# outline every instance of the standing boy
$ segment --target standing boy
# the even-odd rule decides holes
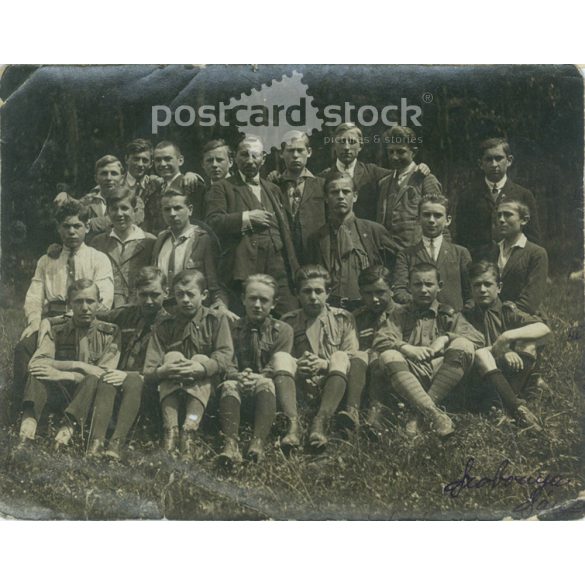
[[[436,265],[444,281],[444,285],[438,296],[438,301],[448,305],[457,311],[461,311],[464,305],[470,304],[471,296],[467,271],[468,266],[471,261],[471,257],[467,249],[445,240],[443,233],[451,223],[451,217],[449,213],[449,200],[441,194],[430,194],[422,197],[419,204],[419,220],[422,230],[422,238],[418,243],[399,252],[394,269],[394,283],[393,287],[394,299],[398,304],[406,304],[412,299],[408,287],[408,281],[410,270],[417,264],[425,262]]]

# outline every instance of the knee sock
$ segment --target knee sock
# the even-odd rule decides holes
[[[163,420],[163,426],[165,430],[169,430],[174,427],[178,427],[178,420],[179,402],[178,393],[174,392],[162,400],[161,405]]]
[[[253,432],[253,437],[265,441],[269,434],[275,417],[276,407],[276,400],[275,395],[270,392],[264,391],[260,391],[255,396],[254,434]]]
[[[297,412],[296,385],[294,377],[289,372],[277,371],[274,376],[274,382],[276,390],[276,394],[280,407],[287,418],[295,418],[298,416]]]
[[[536,361],[533,356],[522,352],[518,352],[524,364],[523,370],[516,372],[511,372],[513,371],[506,372],[507,378],[517,397],[520,396],[524,390],[529,378],[535,371]]]
[[[331,417],[338,407],[342,400],[347,386],[347,379],[346,375],[339,372],[331,372],[327,377],[321,398],[319,410],[316,416],[327,417]]]
[[[500,369],[495,369],[485,374],[484,379],[498,394],[506,410],[511,413],[515,412],[518,407],[521,403],[518,399],[512,387]]]
[[[99,382],[97,388],[92,424],[92,429],[90,435],[90,440],[95,439],[104,440],[106,435],[108,425],[112,416],[114,404],[116,396],[116,388],[110,384]]]
[[[206,407],[196,398],[189,395],[187,396],[185,420],[183,427],[185,431],[197,431],[201,422]]]
[[[240,403],[234,396],[225,396],[220,399],[219,407],[220,413],[220,424],[222,432],[226,438],[237,439],[238,437],[240,421]]]
[[[436,404],[440,403],[459,382],[463,377],[465,373],[465,368],[464,363],[465,355],[458,351],[454,351],[446,354],[445,359],[436,374],[429,390],[429,395]]]
[[[391,386],[393,390],[424,414],[428,415],[437,411],[436,405],[417,379],[408,368],[407,364],[390,364],[391,368],[386,367]]]
[[[353,407],[359,409],[361,404],[362,395],[366,385],[367,365],[365,362],[360,359],[352,359],[347,381],[347,392],[346,407],[349,408]]]
[[[132,378],[128,375],[122,387],[122,399],[118,413],[115,429],[113,434],[110,440],[118,440],[124,442],[137,417],[140,408],[143,384],[139,377]]]

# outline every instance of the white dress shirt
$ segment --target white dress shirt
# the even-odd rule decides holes
[[[249,183],[247,177],[240,171],[238,171],[242,180],[254,195],[261,205],[262,203],[261,193],[260,176],[258,173],[253,180],[259,184],[255,185]],[[242,231],[246,231],[252,228],[251,222],[249,217],[250,213],[249,211],[244,211],[242,214]]]
[[[336,161],[336,166],[338,171],[343,173],[348,174],[353,178],[354,177],[355,169],[357,162],[357,158],[348,166],[347,166],[338,159]]]
[[[491,194],[494,200],[495,201],[501,192],[503,188],[507,181],[507,176],[504,176],[498,183],[494,183],[485,178],[485,182],[488,187]],[[494,193],[494,188],[497,188],[497,193]]]
[[[432,239],[434,251],[434,256],[431,252],[431,238],[424,236],[422,238],[423,244],[426,251],[429,256],[434,261],[436,261],[443,241],[443,236],[442,234],[438,236],[433,238]]]
[[[177,238],[173,233],[166,240],[162,246],[157,261],[158,267],[166,274],[168,274],[170,257],[174,246],[175,249],[175,272],[178,273],[184,265],[185,261],[185,255],[187,248],[186,242],[191,238],[194,237],[195,227],[190,223]]]
[[[508,250],[507,254],[506,254],[504,245],[506,240],[503,240],[498,243],[499,249],[498,266],[501,272],[503,270],[510,258],[513,252],[514,248],[523,248],[526,246],[527,240],[526,236],[522,233],[517,240]]]

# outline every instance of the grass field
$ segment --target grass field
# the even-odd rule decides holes
[[[522,430],[496,412],[483,415],[455,411],[453,415],[458,430],[453,438],[441,444],[429,431],[411,441],[403,432],[407,411],[398,405],[389,416],[389,430],[383,442],[373,444],[361,435],[350,437],[335,435],[326,452],[318,456],[301,452],[286,458],[277,447],[269,448],[266,461],[259,465],[245,465],[231,473],[218,469],[212,456],[220,449],[214,418],[209,419],[204,437],[207,454],[201,461],[188,465],[164,456],[145,424],[139,424],[124,464],[87,460],[79,443],[66,453],[55,454],[50,450],[56,422],[49,419],[48,428],[42,429],[34,448],[13,457],[12,448],[16,440],[15,428],[4,428],[0,435],[0,513],[8,517],[100,519],[117,518],[226,519],[494,519],[512,516],[522,518],[555,506],[585,490],[585,411],[583,363],[583,287],[574,283],[554,282],[548,292],[545,311],[555,338],[543,354],[542,374],[548,385],[534,391],[528,396],[530,406],[544,421],[545,433]],[[0,312],[0,375],[3,405],[11,383],[11,352],[22,326],[22,315],[13,309]],[[503,464],[502,477],[516,476],[516,481],[484,482],[477,487],[460,490],[456,498],[443,491],[444,486],[462,478],[468,459],[474,458],[473,476],[492,478]],[[537,478],[540,483],[531,484],[527,477]],[[243,428],[244,446],[249,429]],[[272,438],[277,442],[277,429]]]

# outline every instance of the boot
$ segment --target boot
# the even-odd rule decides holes
[[[87,452],[87,457],[94,458],[101,457],[103,453],[104,443],[103,439],[92,439],[88,447]]]
[[[357,431],[359,428],[359,410],[355,407],[348,407],[347,409],[339,412],[337,416],[337,422],[340,427],[348,431],[353,432]]]
[[[64,424],[58,431],[55,437],[54,444],[55,451],[61,449],[65,447],[69,444],[74,433],[74,427],[70,424]]]
[[[169,453],[176,451],[178,443],[179,437],[179,431],[178,427],[174,426],[174,427],[164,429],[163,445],[163,450]]]
[[[281,440],[281,447],[290,449],[299,447],[301,443],[300,436],[300,428],[299,421],[298,417],[291,417],[289,420],[289,426],[288,430],[286,434]]]
[[[21,450],[34,440],[36,434],[37,424],[37,420],[33,417],[29,416],[24,418],[23,419],[20,427],[19,436],[19,441],[16,447],[17,450]]]
[[[455,429],[453,423],[451,419],[448,415],[438,410],[432,415],[432,421],[433,427],[435,431],[440,438],[446,438],[454,433]]]
[[[108,449],[105,451],[104,455],[109,458],[116,461],[120,461],[122,457],[122,447],[121,443],[119,439],[113,439],[109,441]]]
[[[247,457],[253,462],[260,463],[264,458],[265,454],[265,450],[263,441],[259,438],[253,438],[248,449]]]
[[[365,423],[366,432],[372,440],[379,440],[382,436],[385,430],[382,414],[382,404],[376,401],[371,403],[366,416]]]
[[[238,442],[236,439],[226,437],[223,450],[218,457],[218,463],[225,465],[234,465],[242,463],[243,459],[239,449]]]
[[[532,413],[526,405],[520,405],[516,410],[515,417],[517,422],[521,425],[525,427],[529,427],[538,432],[542,432],[543,429],[534,413]]]
[[[328,441],[325,429],[327,420],[322,416],[317,415],[314,418],[311,425],[309,440],[310,445],[315,449],[321,450],[327,445]]]

